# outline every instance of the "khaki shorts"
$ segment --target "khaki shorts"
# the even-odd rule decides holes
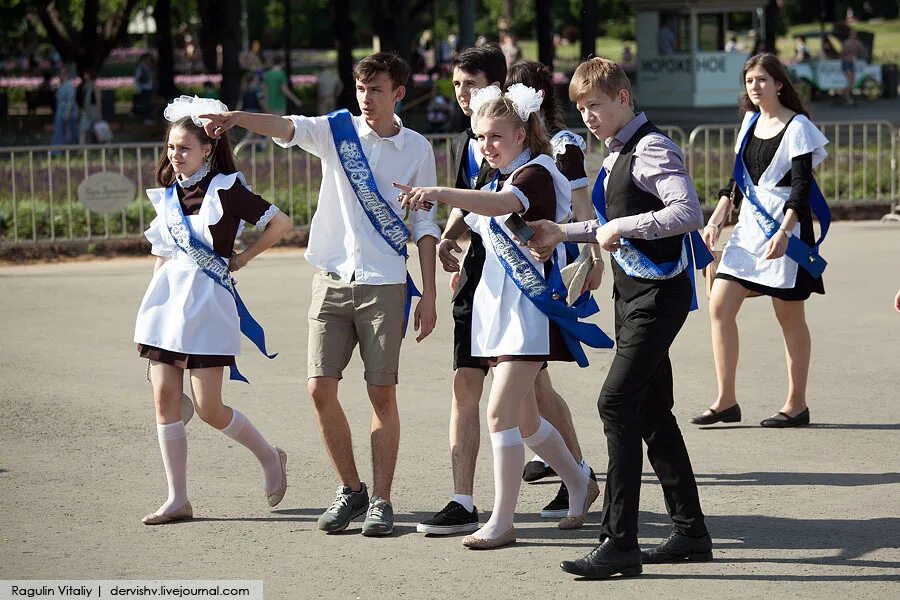
[[[312,299],[308,315],[309,327],[308,356],[308,378],[323,377],[342,378],[342,372],[347,365],[357,344],[364,364],[366,382],[372,385],[390,386],[398,383],[399,356],[403,333],[406,284],[370,285],[343,282],[337,274],[321,271],[314,276],[312,287]]]

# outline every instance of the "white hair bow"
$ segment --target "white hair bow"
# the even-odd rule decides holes
[[[510,99],[518,115],[523,122],[526,122],[531,114],[539,111],[543,101],[543,90],[539,91],[520,83],[517,83],[510,86],[506,92],[505,96]]]
[[[526,122],[531,114],[540,110],[543,100],[543,92],[519,83],[510,86],[504,95],[498,87],[493,85],[471,91],[470,104],[473,120],[485,103],[500,98],[502,94],[511,101],[517,114],[522,121]]]
[[[197,118],[202,114],[220,114],[228,111],[227,106],[219,100],[207,98],[200,98],[196,96],[190,96],[182,95],[168,104],[164,111],[164,117],[169,121],[174,123],[188,117],[199,127],[203,127],[208,120]]]
[[[482,106],[488,102],[501,97],[502,92],[498,86],[491,85],[483,88],[475,89],[471,91],[469,105],[472,112],[473,119],[476,116]]]

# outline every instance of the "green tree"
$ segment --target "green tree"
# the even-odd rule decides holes
[[[74,62],[80,71],[85,70],[98,71],[110,53],[125,37],[131,14],[138,0],[115,1],[111,0],[52,0],[48,2],[44,0],[29,0],[28,5],[38,17],[46,32],[48,38],[65,62]]]

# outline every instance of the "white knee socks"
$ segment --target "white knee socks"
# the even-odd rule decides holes
[[[541,418],[540,426],[536,432],[523,440],[530,449],[541,456],[554,470],[565,483],[569,493],[569,509],[568,516],[575,516],[583,514],[589,476],[578,462],[576,462],[559,433],[549,422]]]
[[[183,421],[179,421],[169,424],[157,424],[157,434],[167,479],[168,491],[168,497],[165,503],[157,510],[155,514],[165,514],[173,512],[181,507],[188,501],[186,477],[187,465],[187,443],[186,432]]]
[[[266,492],[272,492],[280,488],[282,475],[280,459],[276,449],[266,441],[262,435],[245,416],[236,409],[232,409],[233,414],[231,422],[221,431],[227,436],[241,444],[252,451],[259,461],[264,471]]]
[[[494,504],[490,519],[475,535],[480,538],[486,539],[499,537],[513,527],[515,510],[521,483],[521,474],[525,453],[522,437],[518,428],[512,428],[490,434],[493,453],[493,459],[495,490]]]

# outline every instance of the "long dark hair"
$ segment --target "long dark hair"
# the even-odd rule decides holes
[[[553,83],[553,75],[549,68],[541,63],[533,61],[522,61],[513,65],[508,69],[505,84],[506,88],[518,82],[535,89],[543,91],[544,97],[541,109],[548,134],[552,135],[565,128],[565,126]]]
[[[793,85],[784,66],[778,58],[771,54],[757,54],[746,61],[742,73],[742,82],[746,82],[746,75],[748,71],[756,67],[761,67],[776,81],[782,84],[778,98],[780,103],[787,108],[799,114],[809,117],[809,113],[805,104]],[[759,107],[753,104],[746,91],[746,86],[744,83],[744,92],[739,102],[740,111],[742,115],[748,112],[759,112]]]
[[[156,171],[157,183],[163,187],[168,187],[175,182],[176,176],[173,168],[169,160],[167,150],[169,137],[172,130],[177,128],[186,131],[195,136],[201,145],[209,145],[213,146],[212,159],[209,164],[211,172],[226,174],[234,173],[238,170],[235,165],[230,144],[227,135],[223,135],[220,139],[215,139],[208,136],[203,128],[196,125],[189,116],[168,125],[164,140],[163,150]]]

